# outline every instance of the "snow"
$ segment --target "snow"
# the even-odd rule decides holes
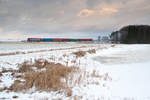
[[[149,67],[150,63],[138,63],[136,64],[132,64],[128,65],[128,64],[121,66],[122,68],[120,69],[116,68],[116,72],[113,72],[110,74],[115,75],[115,74],[117,75],[113,77],[115,77],[120,76],[118,80],[115,84],[113,84],[114,86],[112,87],[113,95],[117,95],[125,97],[146,97],[150,95],[149,92],[150,94],[150,85],[149,87],[150,81],[150,77],[149,79],[150,74],[149,72],[150,68]],[[126,66],[132,66],[128,68],[124,68],[126,67],[128,67]],[[118,69],[119,71],[119,72],[117,71]],[[124,93],[121,93],[122,92]]]
[[[18,65],[27,60],[32,60],[40,58],[47,59],[52,62],[59,63],[66,65],[79,67],[82,71],[76,77],[77,79],[80,75],[83,77],[80,84],[73,84],[72,91],[72,97],[67,97],[64,92],[60,93],[56,92],[52,92],[30,91],[26,93],[21,93],[10,92],[4,91],[0,92],[0,99],[5,97],[7,99],[14,99],[12,98],[14,95],[18,96],[17,100],[37,100],[46,99],[50,100],[54,99],[73,100],[126,100],[150,100],[150,72],[150,45],[142,45],[136,44],[134,45],[116,44],[115,47],[111,47],[111,44],[78,44],[74,43],[74,44],[69,43],[67,44],[52,44],[52,46],[45,44],[39,44],[43,46],[36,47],[31,43],[30,48],[26,48],[26,46],[18,47],[23,49],[17,49],[17,45],[15,51],[24,51],[31,50],[35,51],[41,49],[45,50],[48,49],[64,48],[81,47],[79,48],[69,49],[49,51],[45,52],[41,52],[28,54],[20,54],[8,56],[0,56],[0,71],[2,68],[9,69],[18,69]],[[0,83],[0,87],[7,86],[11,86],[15,79],[10,75],[9,71],[8,73],[3,73],[3,76],[0,77],[0,80],[2,80],[2,83]],[[71,53],[73,52],[81,50],[85,51],[91,49],[97,49],[96,54],[87,54],[83,57],[77,58]],[[0,50],[3,54],[6,49],[10,49],[12,47],[6,46],[7,47],[4,51]],[[76,60],[76,63],[73,63],[74,60]],[[11,50],[8,52],[12,52]],[[93,75],[92,77],[92,73],[94,73]],[[27,44],[22,44],[25,45]]]
[[[98,58],[100,57],[98,56],[96,60],[101,62],[104,67],[105,67],[104,70],[108,70],[110,75],[114,81],[114,82],[111,83],[111,86],[110,91],[112,92],[112,96],[125,98],[125,97],[138,99],[139,100],[145,100],[149,99],[150,94],[150,85],[149,87],[150,81],[150,66],[150,62],[149,57],[150,59],[150,54],[149,49],[150,51],[150,45],[119,45],[118,47],[114,49],[111,48],[108,50],[105,51],[111,51],[107,53],[105,52],[104,52],[99,55],[102,57]],[[102,56],[106,59],[102,59],[102,61],[99,59],[103,57]],[[108,58],[110,57],[115,57],[112,59]],[[120,59],[116,58],[119,57],[120,57]],[[115,60],[113,59],[117,59],[117,61]],[[111,49],[113,50],[110,50]]]
[[[56,42],[52,43],[54,42],[34,42],[36,43],[32,42],[31,43],[29,42],[3,42],[5,43],[1,42],[3,43],[0,42],[0,53],[5,53],[20,52],[26,52],[31,51],[46,50],[53,49],[57,49],[76,47],[86,46],[88,45],[84,43],[74,43],[70,42],[72,43],[66,42],[67,43]],[[94,45],[92,44],[87,44],[90,46]]]
[[[13,84],[14,80],[14,78],[12,77],[10,72],[6,73],[3,73],[3,75],[4,76],[0,77],[0,80],[4,80],[3,81],[0,85],[0,88],[5,87],[9,87]]]

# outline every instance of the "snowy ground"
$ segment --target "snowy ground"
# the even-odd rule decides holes
[[[45,59],[54,58],[49,61],[53,62],[71,66],[75,66],[79,67],[82,71],[78,75],[77,77],[82,76],[80,83],[81,84],[75,85],[72,84],[72,96],[68,97],[64,93],[52,92],[47,92],[35,91],[31,90],[25,93],[19,92],[19,93],[4,91],[0,92],[0,99],[6,99],[11,100],[14,95],[19,97],[14,99],[22,100],[62,100],[60,99],[67,100],[150,100],[150,66],[150,45],[115,45],[115,47],[111,46],[111,44],[83,44],[70,43],[66,44],[52,44],[51,46],[48,44],[40,44],[40,46],[32,44],[21,44],[21,46],[18,44],[14,46],[10,44],[5,45],[1,44],[6,48],[1,47],[1,53],[9,52],[15,52],[30,51],[35,50],[33,51],[39,50],[65,48],[62,50],[55,50],[51,51],[34,53],[26,54],[21,54],[6,56],[0,56],[0,72],[3,68],[8,69],[18,69],[18,64],[20,64],[26,60],[33,60],[39,58]],[[0,83],[0,87],[9,87],[14,82],[15,78],[12,77],[10,72],[3,74],[0,78],[1,82]],[[95,49],[97,54],[91,54],[87,53],[86,56],[76,59],[72,52],[81,50],[85,51],[91,49]],[[76,63],[73,63],[74,60],[76,60]],[[11,47],[14,49],[11,51]]]
[[[138,100],[149,100],[150,98],[150,75],[150,45],[119,45],[115,48],[110,50],[107,50],[101,54],[99,54],[101,55],[93,58],[98,61],[103,65],[104,69],[105,70],[109,71],[111,77],[113,78],[114,82],[112,82],[110,90],[111,92],[112,97],[128,98]]]

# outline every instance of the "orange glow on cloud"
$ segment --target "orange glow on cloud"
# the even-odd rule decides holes
[[[118,12],[118,10],[114,8],[102,8],[102,10],[100,10],[100,13],[104,15],[107,14],[112,14]]]
[[[112,14],[118,12],[118,10],[114,8],[109,8],[105,7],[100,10],[95,10],[83,9],[76,15],[79,17],[87,17],[93,15],[99,14],[100,15],[105,15]]]
[[[77,16],[82,17],[86,17],[91,15],[95,13],[95,11],[93,10],[84,9],[82,10],[81,10]]]

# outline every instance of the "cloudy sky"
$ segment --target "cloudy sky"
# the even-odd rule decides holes
[[[107,35],[125,25],[134,24],[150,24],[150,0],[0,0],[0,39],[24,39],[27,37],[77,37],[75,38],[83,37],[87,38],[88,37],[95,38],[100,35]]]

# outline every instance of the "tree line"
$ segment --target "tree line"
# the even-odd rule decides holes
[[[115,42],[128,43],[150,43],[150,26],[148,25],[130,25],[126,26],[122,28],[118,31],[114,32],[112,32],[111,37]],[[118,36],[119,35],[121,36]]]

